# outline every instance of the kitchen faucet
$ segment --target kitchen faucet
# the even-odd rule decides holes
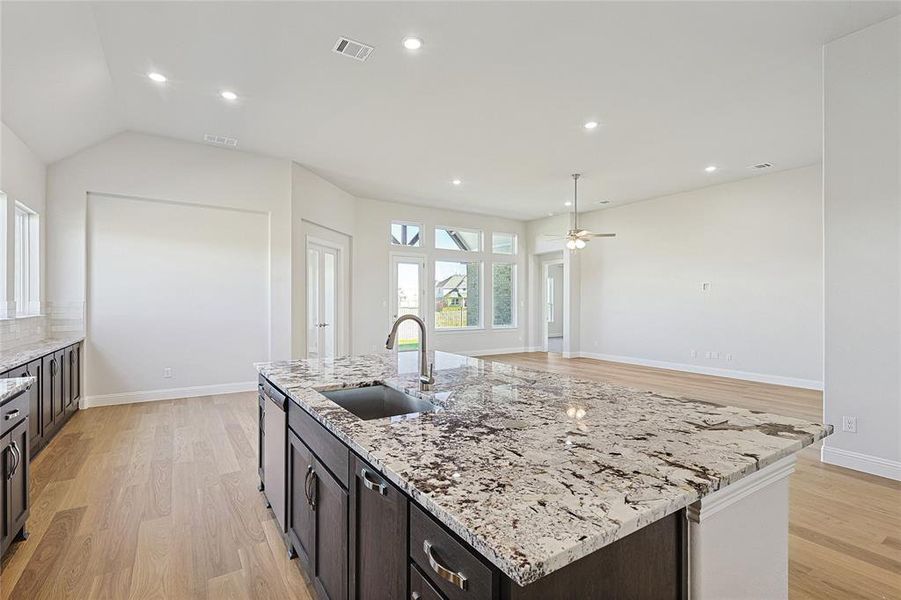
[[[426,326],[423,320],[417,316],[410,314],[405,314],[396,319],[390,331],[385,345],[386,349],[390,350],[394,348],[399,325],[406,320],[412,320],[416,322],[420,329],[420,349],[420,391],[430,391],[435,381],[433,374],[433,365],[429,364],[428,359],[427,336]]]

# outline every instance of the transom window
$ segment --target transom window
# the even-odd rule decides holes
[[[418,247],[422,245],[421,240],[421,226],[418,224],[399,222],[392,222],[390,238],[392,245],[412,247]]]
[[[481,252],[481,247],[482,235],[481,231],[440,227],[435,229],[435,245],[436,249],[472,252]]]
[[[499,254],[514,255],[517,251],[517,237],[515,234],[505,233],[498,233],[496,232],[492,234],[492,253]]]

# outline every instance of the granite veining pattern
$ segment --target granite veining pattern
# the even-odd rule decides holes
[[[8,400],[12,398],[21,392],[26,390],[34,383],[35,379],[34,377],[27,377],[21,378],[0,379],[0,406]]]
[[[417,392],[418,358],[415,352],[258,364],[259,371],[379,471],[520,585],[528,584],[831,434],[833,428],[792,418],[638,390],[440,352],[435,352],[435,391],[423,394]],[[440,409],[414,416],[363,421],[317,392],[366,385],[379,382],[431,399]]]
[[[46,355],[84,340],[84,334],[77,334],[69,336],[45,339],[38,342],[31,343],[7,349],[0,350],[0,372],[4,372]]]

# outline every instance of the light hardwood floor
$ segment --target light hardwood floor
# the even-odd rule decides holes
[[[48,599],[229,599],[233,598],[310,599],[308,583],[294,562],[290,562],[273,517],[258,492],[256,394],[246,393],[79,410],[32,464],[30,538],[12,547],[3,561],[0,582],[1,597],[25,600]]]
[[[256,401],[254,393],[228,395],[92,409],[78,412],[33,463],[30,538],[13,546],[0,567],[0,595],[3,599],[70,598],[149,599],[310,598],[308,583],[294,562],[289,562],[272,517],[256,489]],[[790,590],[792,599],[901,598],[901,484],[819,463],[816,447],[802,452],[791,485]],[[563,359],[554,354],[533,353],[489,357],[498,360],[590,379],[606,380],[634,387],[819,420],[822,395],[818,392],[583,359]]]

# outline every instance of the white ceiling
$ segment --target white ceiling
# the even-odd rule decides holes
[[[126,128],[200,142],[204,133],[238,137],[239,149],[298,160],[357,196],[463,209],[531,219],[562,210],[571,193],[570,172],[584,172],[582,209],[592,210],[602,198],[620,203],[747,177],[749,165],[767,160],[781,170],[819,161],[821,144],[822,43],[899,13],[899,2],[852,2],[474,3],[248,3],[214,2],[2,3],[2,119],[49,163]],[[365,64],[330,52],[339,34],[376,46]],[[401,40],[408,34],[420,35],[425,45],[416,54],[403,50]],[[150,69],[165,73],[171,81],[161,88],[146,78]],[[229,105],[216,95],[223,87],[237,91],[240,101]],[[602,122],[592,133],[581,128],[589,118]],[[712,176],[703,171],[708,163],[720,167]]]

